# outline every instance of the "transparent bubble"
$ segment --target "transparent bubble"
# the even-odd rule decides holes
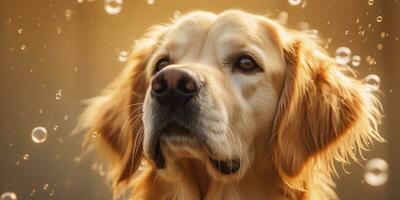
[[[24,44],[22,45],[21,46],[21,50],[24,51],[25,51],[27,46]]]
[[[335,58],[337,63],[343,65],[347,64],[351,59],[351,50],[349,48],[345,47],[340,47],[336,49],[336,56]]]
[[[91,138],[97,138],[98,136],[98,132],[97,131],[93,131],[91,136],[93,137]]]
[[[376,63],[376,62],[375,58],[371,57],[372,56],[368,56],[367,55],[366,60],[369,65],[375,65]]]
[[[66,19],[66,20],[70,20],[71,19],[73,14],[72,10],[68,9],[66,9],[64,14]]]
[[[377,46],[378,51],[379,50],[382,50],[383,48],[383,44],[381,43],[380,42]]]
[[[58,125],[54,125],[53,128],[54,131],[57,131],[59,127]]]
[[[374,4],[374,0],[368,0],[368,5],[370,5],[370,6]]]
[[[126,62],[128,57],[128,51],[120,51],[119,53],[118,60],[121,62]]]
[[[352,56],[351,63],[354,67],[358,67],[360,65],[361,61],[361,57],[357,55],[353,55],[355,56]]]
[[[155,3],[155,0],[147,0],[147,4],[152,5]]]
[[[380,86],[380,77],[378,75],[374,74],[371,74],[367,76],[363,79],[363,83],[367,85],[368,86],[368,90],[374,92],[379,90]]]
[[[52,197],[55,195],[55,190],[54,189],[50,192],[49,196]]]
[[[122,9],[123,0],[105,0],[105,10],[108,14],[115,15],[120,13]]]
[[[84,0],[77,0],[78,3],[83,3]]]
[[[18,32],[20,35],[23,31],[23,29],[21,28],[20,29],[19,27]]]
[[[293,6],[297,6],[301,4],[302,0],[288,0],[289,4]]]
[[[365,169],[364,180],[370,185],[375,187],[383,185],[387,181],[389,177],[388,172],[388,165],[386,161],[380,158],[374,158],[367,162]]]
[[[43,190],[48,190],[49,189],[49,185],[47,183],[43,185]]]
[[[0,200],[17,200],[17,195],[13,192],[6,192],[2,193],[2,194],[0,198]]]
[[[60,34],[62,32],[62,28],[59,26],[57,26],[56,29],[57,29],[57,33]]]
[[[48,135],[47,130],[43,127],[37,127],[35,128],[34,128],[31,134],[32,140],[36,143],[44,143],[42,142],[46,141]]]
[[[29,154],[24,154],[23,156],[23,160],[28,160],[29,158]]]
[[[60,89],[56,94],[55,98],[57,99],[55,100],[60,100],[62,97],[62,89]]]
[[[382,16],[377,16],[377,19],[376,17],[377,22],[382,22],[383,18]]]
[[[34,195],[36,192],[35,188],[34,190],[33,188],[29,196],[32,196],[30,197],[34,196]]]
[[[65,115],[64,118],[64,120],[68,120],[69,119],[69,115]]]

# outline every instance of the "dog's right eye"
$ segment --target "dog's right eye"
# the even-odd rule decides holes
[[[171,60],[167,57],[162,57],[164,58],[160,58],[157,62],[155,68],[155,72],[157,72],[161,70],[165,67],[171,64],[170,61]]]

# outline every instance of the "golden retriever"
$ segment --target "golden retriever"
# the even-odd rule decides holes
[[[87,109],[82,115],[78,128],[99,132],[99,138],[88,137],[87,142],[96,144],[110,159],[110,175],[115,193],[127,187],[132,187],[132,199],[329,199],[336,199],[332,177],[335,161],[344,164],[351,160],[357,160],[358,154],[374,140],[383,141],[377,127],[381,119],[381,103],[369,87],[356,79],[353,71],[346,66],[337,64],[319,45],[316,41],[301,32],[289,29],[265,17],[236,10],[230,10],[218,14],[198,11],[189,13],[168,24],[153,26],[134,46],[126,68],[101,95],[90,100]]]

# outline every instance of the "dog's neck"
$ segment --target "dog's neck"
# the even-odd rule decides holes
[[[142,181],[136,181],[141,184],[134,186],[133,195],[134,199],[216,199],[283,199],[288,195],[287,187],[283,184],[276,171],[268,161],[256,163],[248,171],[240,180],[224,181],[214,179],[209,175],[204,166],[200,161],[193,160],[187,163],[188,170],[185,170],[180,178],[173,180],[169,180],[157,175],[157,171],[153,168],[148,169],[141,174],[140,180],[145,179],[145,186]],[[296,192],[291,195],[296,195],[296,199],[300,199],[302,195],[301,192]],[[146,193],[143,188],[148,188]]]

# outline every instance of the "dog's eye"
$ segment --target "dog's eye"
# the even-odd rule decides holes
[[[260,71],[260,67],[258,66],[256,62],[251,56],[247,55],[244,55],[239,57],[234,65],[234,69],[238,69],[243,72],[251,72]]]
[[[164,68],[165,67],[171,64],[170,61],[171,60],[167,57],[162,57],[164,58],[160,58],[157,62],[155,71],[157,72]]]

